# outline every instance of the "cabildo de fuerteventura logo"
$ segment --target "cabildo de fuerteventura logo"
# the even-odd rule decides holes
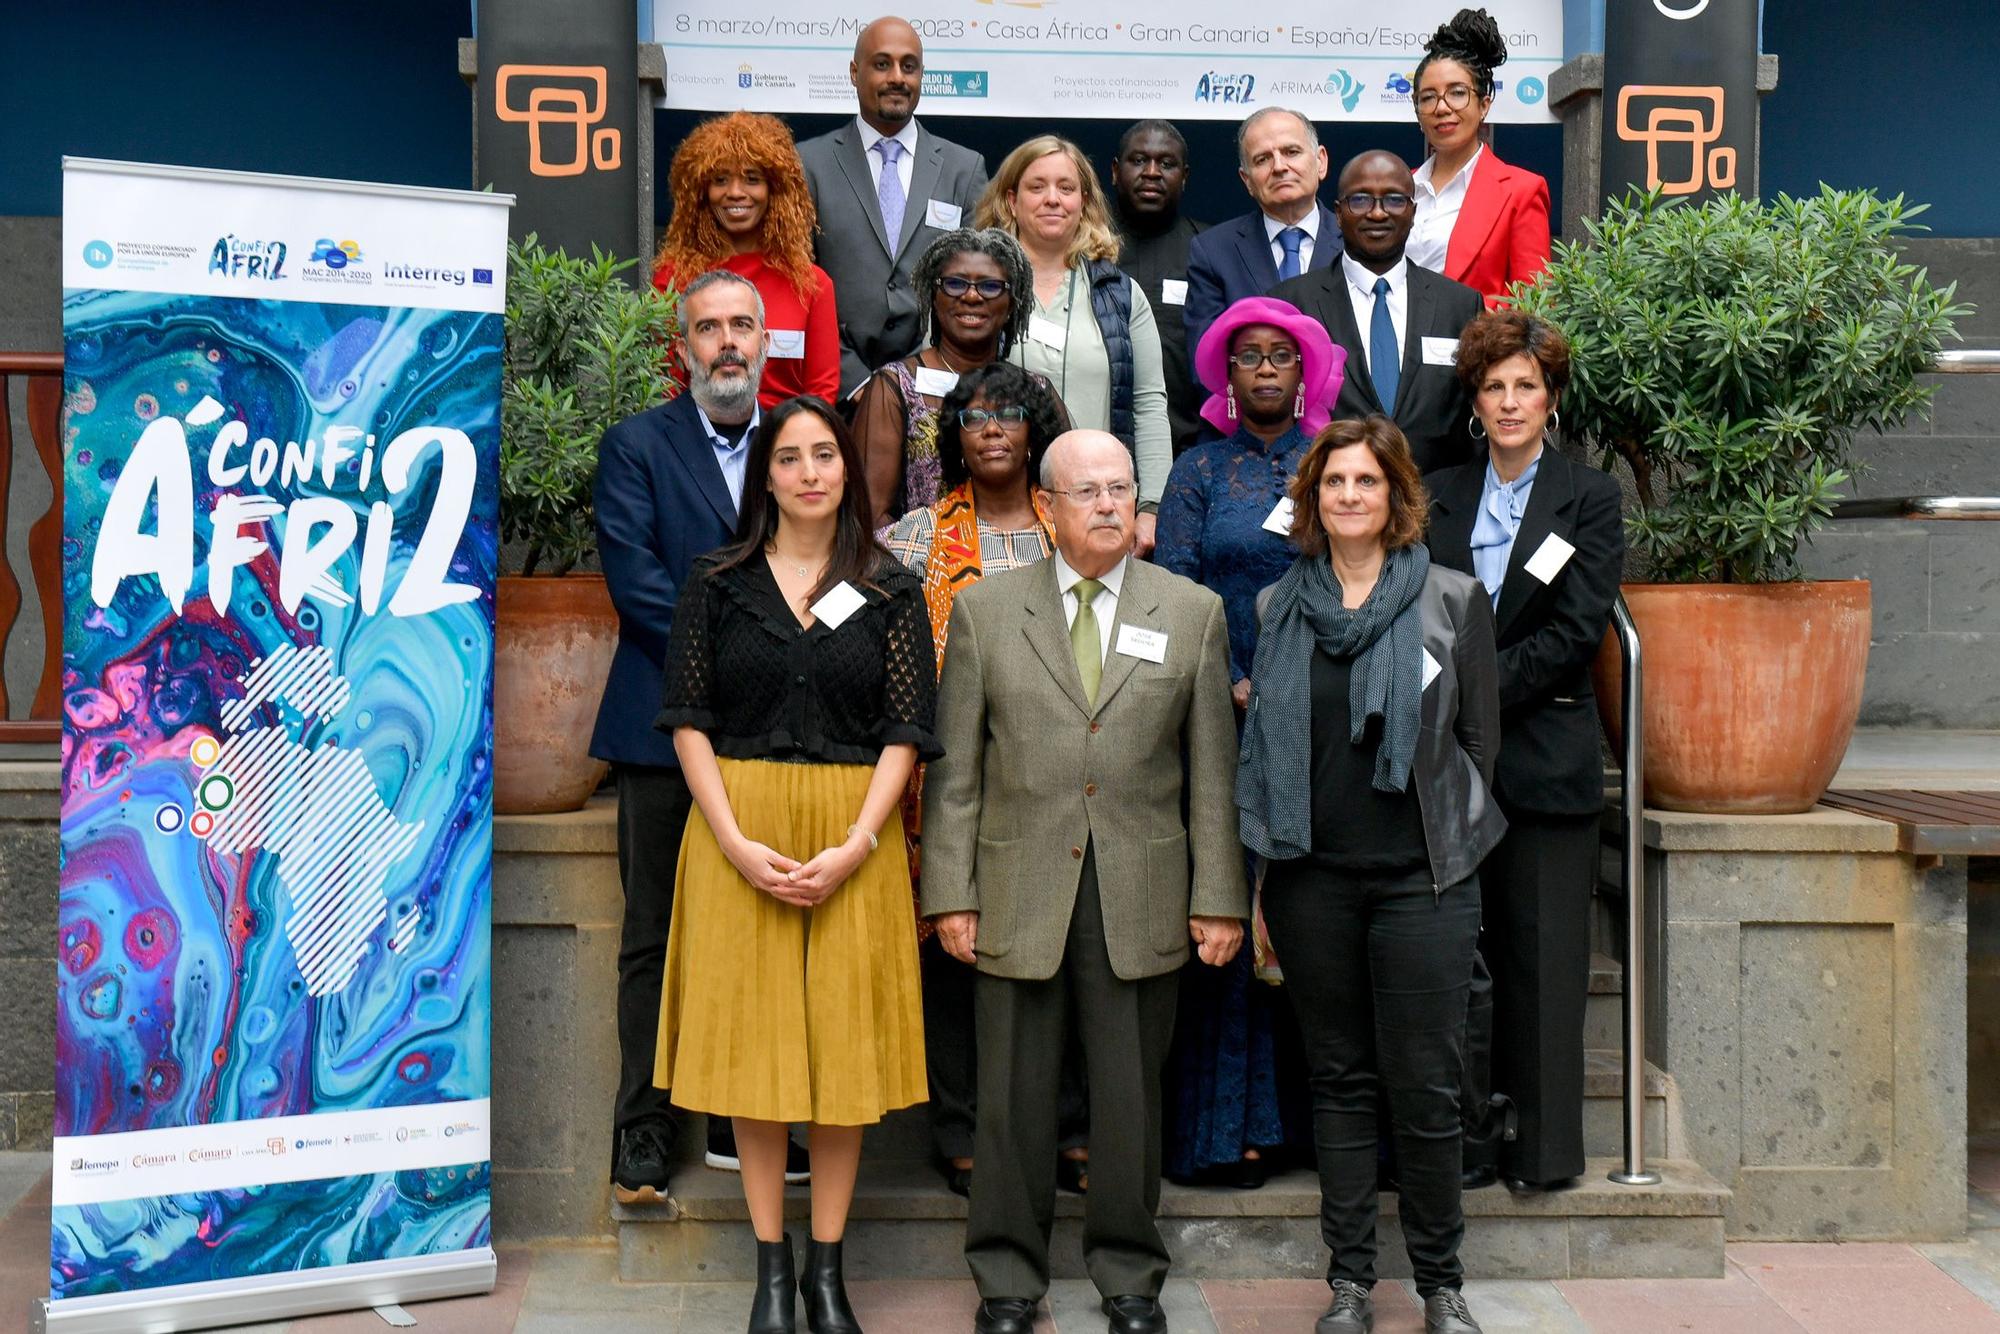
[[[1327,94],[1338,98],[1344,110],[1351,113],[1355,110],[1366,85],[1344,68],[1339,68],[1328,76],[1326,83]]]

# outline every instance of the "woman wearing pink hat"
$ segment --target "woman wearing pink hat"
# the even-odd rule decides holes
[[[1321,325],[1285,301],[1261,297],[1234,302],[1207,330],[1194,353],[1195,374],[1211,395],[1200,415],[1225,437],[1197,445],[1174,462],[1160,507],[1154,561],[1217,592],[1225,601],[1235,702],[1244,707],[1257,637],[1255,596],[1290,570],[1297,554],[1289,543],[1290,507],[1286,489],[1314,435],[1326,425],[1340,386],[1345,355]],[[1294,1020],[1276,992],[1253,981],[1250,950],[1227,967],[1184,971],[1179,1023],[1167,1074],[1165,1174],[1178,1181],[1260,1187],[1274,1168],[1272,1151],[1310,1131],[1303,1106],[1285,1116],[1279,1090],[1302,1088],[1302,1075],[1281,1079],[1279,1051],[1295,1052]]]

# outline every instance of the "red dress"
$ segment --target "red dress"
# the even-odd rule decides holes
[[[838,401],[840,362],[839,336],[833,284],[828,275],[815,265],[810,269],[815,293],[803,302],[790,280],[768,265],[762,252],[734,255],[718,266],[743,276],[755,286],[764,301],[766,328],[772,339],[758,394],[760,408],[768,410],[784,400],[803,394],[814,394],[833,404]],[[663,265],[654,273],[654,287],[665,292],[675,284],[671,267]],[[676,353],[672,361],[676,381],[684,381],[683,369]]]

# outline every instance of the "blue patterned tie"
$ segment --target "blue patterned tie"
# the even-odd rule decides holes
[[[893,260],[897,250],[904,217],[906,198],[897,167],[904,147],[895,139],[881,138],[873,147],[881,156],[883,162],[878,184],[878,205],[884,226],[889,255]]]
[[[1281,281],[1299,276],[1302,272],[1301,247],[1306,234],[1302,228],[1292,226],[1281,229],[1277,238],[1283,250],[1283,258],[1278,270],[1278,276]]]
[[[1400,374],[1400,353],[1389,305],[1389,280],[1379,276],[1373,286],[1375,301],[1371,324],[1369,355],[1369,370],[1379,400],[1385,412],[1393,413]]]

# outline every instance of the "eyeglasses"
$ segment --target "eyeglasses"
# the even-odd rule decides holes
[[[972,431],[982,430],[988,423],[997,421],[1004,426],[1023,424],[1027,418],[1027,409],[1020,405],[1007,405],[993,410],[970,408],[959,409],[957,419],[961,429]]]
[[[1230,364],[1239,369],[1254,371],[1267,363],[1276,370],[1288,369],[1299,362],[1299,355],[1295,349],[1287,347],[1277,347],[1267,353],[1256,349],[1245,349],[1230,355]]]
[[[1101,496],[1107,496],[1116,504],[1121,504],[1136,495],[1136,485],[1131,482],[1120,481],[1102,485],[1091,483],[1067,490],[1052,490],[1051,494],[1063,496],[1080,508],[1093,507]]]
[[[1384,213],[1393,216],[1398,216],[1408,211],[1413,203],[1411,196],[1398,192],[1377,195],[1368,193],[1357,192],[1343,196],[1339,202],[1351,213],[1364,216],[1372,212],[1379,206]]]
[[[987,300],[994,300],[1008,292],[1008,287],[1004,280],[989,278],[975,280],[956,275],[947,275],[938,279],[937,287],[945,293],[955,298],[963,297],[970,291],[976,291],[979,296]]]
[[[1445,107],[1453,111],[1463,111],[1471,102],[1474,90],[1462,83],[1449,86],[1440,93],[1435,90],[1427,90],[1416,96],[1415,101],[1419,111],[1426,114],[1434,112],[1441,100]]]

